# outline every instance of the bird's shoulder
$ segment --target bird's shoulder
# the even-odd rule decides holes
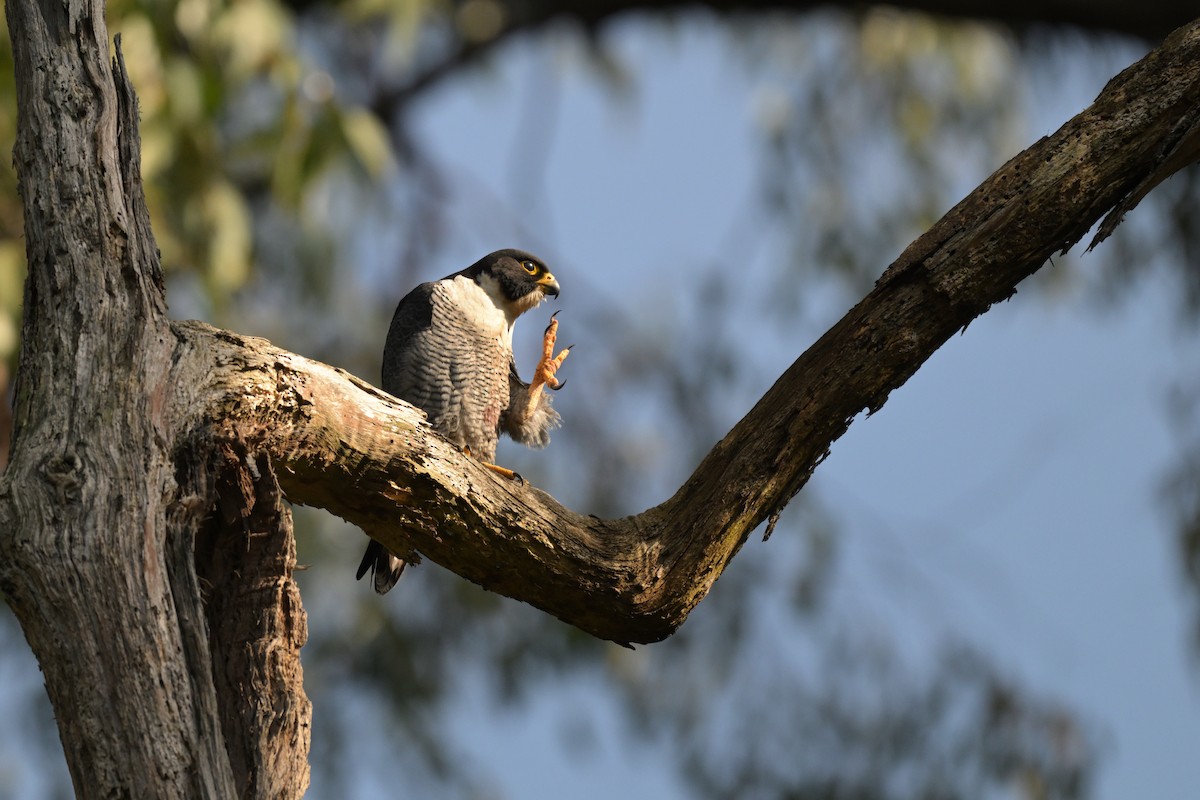
[[[401,345],[417,333],[430,327],[433,319],[434,293],[434,282],[426,282],[417,286],[400,300],[394,313],[387,339],[390,347]]]
[[[452,330],[461,335],[508,341],[510,326],[503,312],[495,304],[493,300],[471,275],[469,270],[464,270],[441,279],[420,284],[401,299],[395,311],[387,337],[386,350],[397,351],[406,349],[427,336],[437,337]]]

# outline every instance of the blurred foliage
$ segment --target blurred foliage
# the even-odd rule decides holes
[[[190,275],[199,291],[192,302],[219,319],[230,300],[256,274],[279,268],[271,248],[262,246],[262,230],[268,219],[286,219],[286,236],[317,243],[287,257],[310,261],[303,291],[316,292],[329,249],[319,244],[332,235],[326,220],[312,213],[312,200],[330,181],[350,177],[372,187],[394,167],[386,128],[368,111],[339,92],[316,56],[302,45],[297,19],[286,6],[274,0],[147,2],[116,0],[108,5],[108,29],[120,38],[122,51],[140,101],[144,185],[160,250],[169,276]],[[22,223],[14,173],[8,163],[0,173],[0,360],[14,358],[23,271]],[[5,29],[0,67],[0,102],[15,109],[11,53]],[[11,152],[15,133],[15,116],[0,115],[0,150]]]
[[[1195,364],[1190,374],[1185,371],[1171,394],[1169,405],[1171,421],[1178,442],[1179,458],[1164,482],[1163,489],[1167,506],[1173,512],[1178,533],[1176,547],[1184,576],[1189,585],[1193,617],[1192,647],[1200,655],[1200,381],[1196,377]]]
[[[882,268],[978,182],[962,176],[978,176],[981,165],[999,165],[1024,146],[1016,39],[1005,31],[978,23],[951,22],[880,7],[866,11],[857,21],[836,17],[819,26],[796,24],[748,26],[746,51],[760,59],[757,113],[765,144],[762,175],[769,208],[792,235],[794,256],[781,262],[786,269],[805,269],[802,279],[787,282],[797,288],[807,279],[832,274],[840,276],[857,295],[870,288]],[[814,80],[797,80],[798,75],[820,77]],[[906,196],[905,203],[893,202],[896,195]]]
[[[483,693],[494,712],[582,682],[616,708],[631,734],[670,749],[688,786],[707,797],[981,797],[1005,790],[1030,799],[1086,797],[1100,752],[1088,722],[1006,678],[1002,669],[962,642],[943,643],[924,663],[913,663],[886,634],[864,635],[851,614],[828,603],[838,564],[836,519],[807,492],[792,506],[769,548],[746,548],[693,620],[667,642],[632,653],[595,641],[528,607],[488,594],[429,563],[415,570],[383,601],[350,579],[360,553],[339,521],[300,509],[296,515],[300,557],[315,567],[299,576],[312,632],[304,654],[308,690],[314,702],[314,797],[381,792],[402,781],[413,796],[487,796],[487,780],[456,747],[448,713],[465,693]],[[254,334],[376,380],[379,343],[396,298],[429,272],[451,228],[453,176],[428,158],[409,128],[409,105],[440,75],[461,75],[463,43],[484,44],[496,29],[495,5],[353,0],[335,5],[257,0],[116,1],[108,9],[141,101],[144,179],[176,311]],[[552,474],[572,477],[555,491],[569,505],[604,515],[630,514],[670,492],[775,374],[746,355],[736,327],[751,315],[793,332],[818,286],[852,297],[949,205],[1023,144],[1026,71],[1058,43],[1018,41],[1001,29],[873,9],[860,14],[723,20],[727,35],[755,90],[754,115],[763,140],[761,182],[765,223],[787,231],[789,253],[758,297],[738,291],[719,263],[737,263],[740,252],[689,268],[697,289],[673,308],[572,307],[572,335],[605,344],[588,379],[593,390],[559,398],[569,427],[545,453],[501,453],[536,485]],[[0,360],[14,357],[20,300],[21,222],[11,168],[0,172]],[[1114,247],[1178,247],[1195,266],[1195,175],[1146,201],[1170,228],[1139,227],[1144,242],[1118,235]],[[602,40],[555,29],[531,44],[582,49],[598,84],[627,97],[636,79]],[[1195,463],[1182,469],[1178,493],[1193,579],[1200,587]],[[0,101],[15,108],[7,35],[0,70]],[[564,725],[586,748],[589,712],[573,708]],[[11,148],[13,117],[0,114],[0,145]],[[879,184],[906,187],[907,203],[892,203]],[[699,317],[711,322],[688,337],[680,321]],[[1195,267],[1180,274],[1200,299]],[[1044,284],[1070,275],[1070,258]]]
[[[17,190],[17,178],[10,159],[0,159],[0,366],[0,375],[6,378],[15,363],[15,356],[19,340],[19,325],[24,279],[23,213]],[[13,73],[12,50],[4,19],[0,19],[0,26],[5,26],[0,37],[0,102],[5,110],[16,109],[15,77]],[[11,112],[0,114],[0,152],[11,153],[16,133],[16,114]],[[7,379],[0,381],[0,395],[6,395],[8,382]]]

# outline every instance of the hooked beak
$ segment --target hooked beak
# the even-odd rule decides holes
[[[547,272],[536,283],[541,287],[544,295],[553,296],[557,297],[560,293],[560,288],[559,284],[555,278],[551,273]]]

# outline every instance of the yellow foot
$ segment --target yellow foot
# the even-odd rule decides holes
[[[504,467],[486,462],[481,462],[484,466],[502,476],[520,483],[524,483],[524,480],[520,474],[514,471]]]
[[[514,471],[504,467],[484,461],[480,460],[480,463],[487,468],[504,477],[521,483],[525,483],[523,477]],[[462,451],[465,455],[469,456],[473,455],[469,446],[463,446]]]
[[[543,385],[553,389],[558,389],[565,385],[565,381],[560,382],[556,377],[556,372],[569,354],[571,347],[567,347],[556,356],[554,354],[558,324],[555,311],[544,333],[542,356],[535,370],[531,386],[531,391],[535,391]]]

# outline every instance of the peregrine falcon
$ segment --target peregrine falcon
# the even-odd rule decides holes
[[[468,268],[440,280],[419,285],[399,302],[388,333],[382,360],[382,388],[423,410],[437,433],[505,475],[514,473],[492,465],[499,435],[506,432],[514,440],[531,447],[544,447],[561,420],[542,388],[561,388],[555,374],[571,348],[553,355],[558,323],[553,315],[544,335],[542,355],[530,384],[520,380],[512,353],[512,331],[517,318],[560,290],[559,284],[540,259],[522,250],[504,249],[487,255]],[[395,585],[406,563],[372,539],[358,569],[357,579],[373,569],[375,591],[383,595]]]

